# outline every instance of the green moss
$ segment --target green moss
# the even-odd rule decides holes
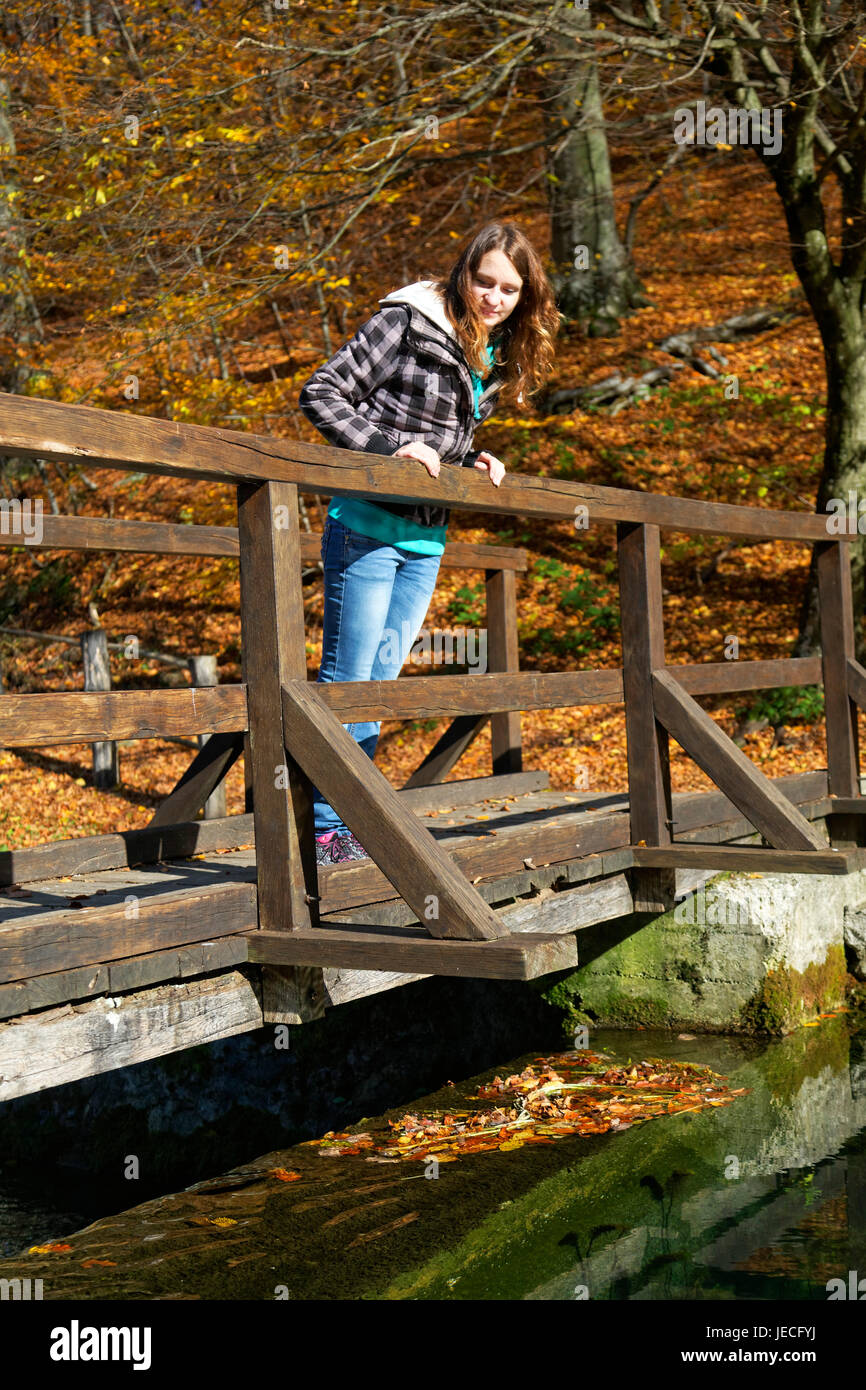
[[[689,984],[698,997],[702,997],[703,976],[695,965],[685,960],[677,960],[675,964],[676,974],[678,978]]]
[[[647,1026],[668,1026],[674,1022],[673,1012],[663,1001],[648,995],[633,995],[612,991],[599,1006],[599,1019],[616,1026],[634,1027],[638,1025]]]
[[[561,1013],[563,1033],[571,1034],[578,1025],[588,1025],[596,1021],[580,1007],[581,1001],[579,972],[573,972],[552,986],[542,987],[539,992],[547,1004]],[[539,981],[538,985],[543,985],[543,981]]]
[[[804,1023],[814,1020],[818,1014],[837,1008],[844,1000],[847,973],[843,946],[838,944],[830,947],[823,963],[811,963],[803,973],[785,965],[769,970],[761,986],[740,1012],[739,1025],[745,1031],[755,1033],[785,1034]]]

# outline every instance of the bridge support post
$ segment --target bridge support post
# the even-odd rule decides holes
[[[659,527],[637,523],[620,523],[617,529],[622,642],[623,686],[625,700],[631,843],[662,848],[671,844],[672,809],[669,762],[668,733],[655,718],[652,671],[665,665]],[[641,868],[633,870],[634,911],[661,913],[673,906],[675,898],[675,869],[665,868]]]
[[[860,796],[857,708],[849,689],[849,662],[855,659],[855,642],[849,541],[829,541],[815,546],[818,586],[827,747],[828,789],[831,795],[850,798]],[[827,823],[832,846],[843,848],[855,846],[862,842],[860,816],[837,814],[828,817]]]
[[[300,575],[300,535],[296,484],[269,482],[238,487],[243,675],[247,690],[250,759],[256,848],[258,929],[278,932],[307,929],[319,924],[318,891],[311,786],[301,769],[286,753],[282,708],[282,687],[290,680],[306,680],[305,631]],[[263,1022],[297,1022],[320,1016],[324,1009],[324,986],[321,970],[298,970],[263,968]]]
[[[519,649],[517,629],[516,590],[516,575],[514,570],[488,569],[486,573],[487,617],[487,662],[489,671],[510,673],[519,671]],[[494,713],[491,718],[492,767],[493,776],[522,771],[522,745],[520,711]]]

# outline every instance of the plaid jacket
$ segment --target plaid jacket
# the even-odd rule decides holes
[[[443,463],[473,467],[479,452],[471,450],[475,428],[473,386],[467,362],[442,309],[441,300],[424,281],[386,297],[384,307],[360,326],[353,338],[311,376],[300,392],[299,407],[328,441],[338,446],[390,456],[404,443],[420,440],[437,450]],[[446,525],[451,510],[431,503],[397,503],[373,497],[366,500],[427,527]],[[502,380],[495,367],[479,403],[480,421],[491,415]]]

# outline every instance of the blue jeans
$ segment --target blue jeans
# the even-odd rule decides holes
[[[436,583],[442,555],[426,555],[401,549],[346,528],[336,519],[326,518],[321,549],[324,572],[324,625],[322,659],[317,682],[396,679],[422,626]],[[348,834],[344,821],[314,788],[314,821],[316,836],[334,832]],[[361,722],[343,725],[372,761],[380,732],[380,722]]]

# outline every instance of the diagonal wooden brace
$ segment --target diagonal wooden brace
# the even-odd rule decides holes
[[[866,671],[854,658],[849,658],[847,662],[847,681],[849,698],[855,702],[859,709],[866,711]]]
[[[489,941],[508,934],[503,924],[437,841],[400,800],[389,782],[318,696],[315,682],[295,680],[283,685],[283,720],[287,754],[294,759],[359,839],[367,852],[433,936]]]
[[[442,782],[469,746],[485,726],[490,716],[470,714],[457,716],[447,727],[434,746],[414,771],[406,783],[404,790]]]
[[[827,846],[800,811],[762,774],[713,720],[666,670],[655,669],[653,673],[653,701],[656,718],[775,849],[826,851]]]
[[[163,800],[149,823],[153,827],[191,821],[243,752],[244,744],[244,732],[212,734],[200,750],[167,797]]]

